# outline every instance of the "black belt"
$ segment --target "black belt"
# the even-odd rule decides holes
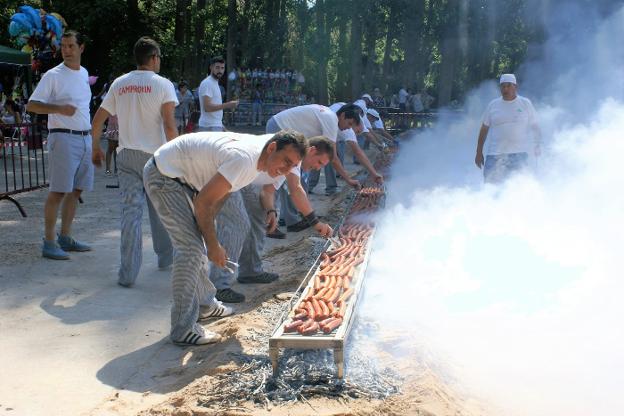
[[[91,134],[91,130],[83,130],[83,131],[67,129],[59,128],[52,128],[54,129],[49,129],[49,133],[63,133],[77,135],[86,136]]]
[[[191,191],[192,195],[195,196],[199,193],[195,188],[190,185],[179,178],[172,178],[167,176],[168,178],[173,180],[178,183],[186,189],[190,191]],[[153,163],[155,168],[162,174],[162,173],[158,168],[155,157],[154,158],[153,155],[151,159]],[[167,175],[162,175],[165,176]]]

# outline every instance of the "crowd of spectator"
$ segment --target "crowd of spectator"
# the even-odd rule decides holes
[[[269,103],[279,103],[297,105],[301,105],[311,102],[304,91],[305,79],[304,74],[296,70],[289,69],[253,68],[239,68],[231,70],[228,74],[228,85],[233,96],[242,101]]]

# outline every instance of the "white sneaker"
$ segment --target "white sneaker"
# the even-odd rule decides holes
[[[225,317],[230,316],[234,314],[234,310],[232,307],[224,305],[221,301],[214,300],[216,302],[209,306],[200,305],[199,321],[204,319]]]
[[[183,346],[196,345],[202,345],[209,344],[217,342],[221,339],[220,335],[214,332],[208,330],[201,325],[195,324],[192,330],[188,331],[186,335],[182,339],[177,341],[173,341],[174,344]]]

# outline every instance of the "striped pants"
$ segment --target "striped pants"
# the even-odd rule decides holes
[[[121,196],[121,241],[120,246],[121,262],[118,274],[119,283],[126,286],[132,286],[137,278],[142,262],[142,223],[144,204],[147,202],[152,238],[153,248],[158,257],[158,267],[167,267],[173,262],[173,248],[168,234],[161,222],[149,198],[145,197],[143,178],[143,169],[147,161],[152,155],[138,150],[130,149],[122,149],[118,156],[119,168],[119,180]]]
[[[251,184],[234,193],[225,201],[217,217],[217,238],[226,251],[229,258],[239,263],[240,267],[236,271],[243,276],[253,276],[263,273],[261,257],[266,233],[266,213],[262,207],[259,199],[261,187]],[[212,268],[210,274],[210,279],[217,289],[223,289],[230,288],[236,275],[229,272],[224,269]]]
[[[207,254],[202,234],[197,225],[190,203],[191,193],[184,186],[160,173],[151,158],[144,167],[144,182],[146,191],[151,199],[158,214],[173,243],[174,253],[172,276],[172,286],[173,303],[171,313],[171,337],[174,341],[182,339],[188,331],[192,330],[199,316],[199,304],[210,306],[216,301],[214,297],[216,290],[208,278],[211,266]]]

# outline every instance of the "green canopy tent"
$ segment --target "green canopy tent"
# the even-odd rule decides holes
[[[11,73],[21,73],[23,70],[25,74],[26,86],[27,91],[25,91],[26,97],[29,96],[32,91],[31,60],[31,54],[0,45],[0,73],[10,72]]]
[[[30,67],[31,61],[31,54],[0,45],[0,64],[26,65]]]

